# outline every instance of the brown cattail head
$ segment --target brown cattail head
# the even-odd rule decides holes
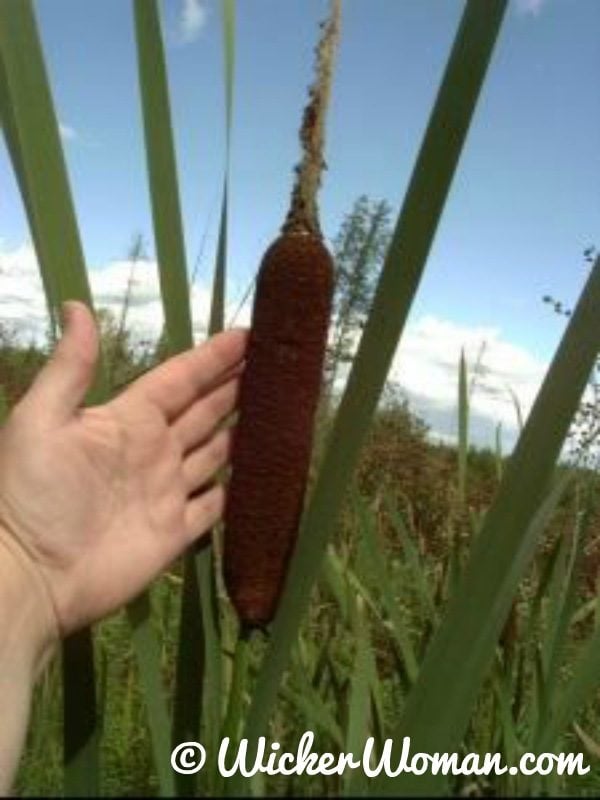
[[[234,437],[231,477],[225,514],[224,580],[244,628],[265,627],[274,615],[296,539],[303,505],[312,446],[314,419],[320,393],[325,350],[332,301],[334,272],[332,259],[321,238],[316,197],[323,167],[324,124],[331,84],[333,58],[339,34],[341,0],[332,0],[331,12],[316,50],[316,79],[310,91],[300,133],[303,157],[297,168],[289,212],[279,238],[268,248],[259,270],[246,363],[241,383],[238,422]]]
[[[320,392],[324,357],[333,291],[333,266],[331,256],[318,235],[300,231],[283,233],[267,250],[259,270],[247,358],[240,389],[239,420],[235,431],[232,456],[232,471],[225,514],[224,578],[231,599],[245,627],[266,625],[273,617],[296,539],[303,504],[311,452],[315,414]]]

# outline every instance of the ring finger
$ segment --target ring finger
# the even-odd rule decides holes
[[[192,451],[185,458],[183,464],[183,475],[188,494],[192,494],[213,477],[216,472],[228,462],[231,450],[232,434],[232,429],[223,429],[215,434],[208,442]]]

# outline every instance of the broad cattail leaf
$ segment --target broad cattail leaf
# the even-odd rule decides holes
[[[3,127],[40,263],[43,284],[51,317],[56,313],[58,304],[68,299],[76,299],[93,306],[54,106],[33,7],[31,0],[0,3],[0,55],[2,66],[0,78],[0,99]],[[98,758],[98,725],[92,639],[90,629],[84,629],[70,636],[63,644],[65,791],[71,795],[98,795],[100,778]],[[100,358],[93,385],[85,398],[89,404],[107,400],[108,390],[105,366]]]

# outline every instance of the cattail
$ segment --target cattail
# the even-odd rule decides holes
[[[323,167],[324,116],[330,90],[333,57],[339,29],[340,1],[333,0],[331,15],[317,49],[317,75],[303,119],[301,134],[303,160],[298,169],[289,213],[281,234],[266,251],[258,275],[246,363],[241,382],[238,421],[234,436],[231,476],[226,504],[223,565],[226,588],[244,627],[265,626],[273,618],[296,539],[302,511],[311,454],[314,422],[322,381],[322,374],[333,291],[333,262],[320,233],[316,196]]]

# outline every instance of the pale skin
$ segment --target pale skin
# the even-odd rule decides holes
[[[113,612],[132,599],[221,518],[226,490],[220,484],[206,485],[229,460],[231,430],[220,425],[235,409],[247,338],[245,330],[233,330],[215,336],[206,343],[172,358],[139,379],[105,405],[81,408],[93,378],[98,350],[98,337],[94,319],[85,305],[72,301],[65,305],[67,328],[54,353],[0,431],[0,793],[9,793],[26,733],[32,687],[62,637]]]

